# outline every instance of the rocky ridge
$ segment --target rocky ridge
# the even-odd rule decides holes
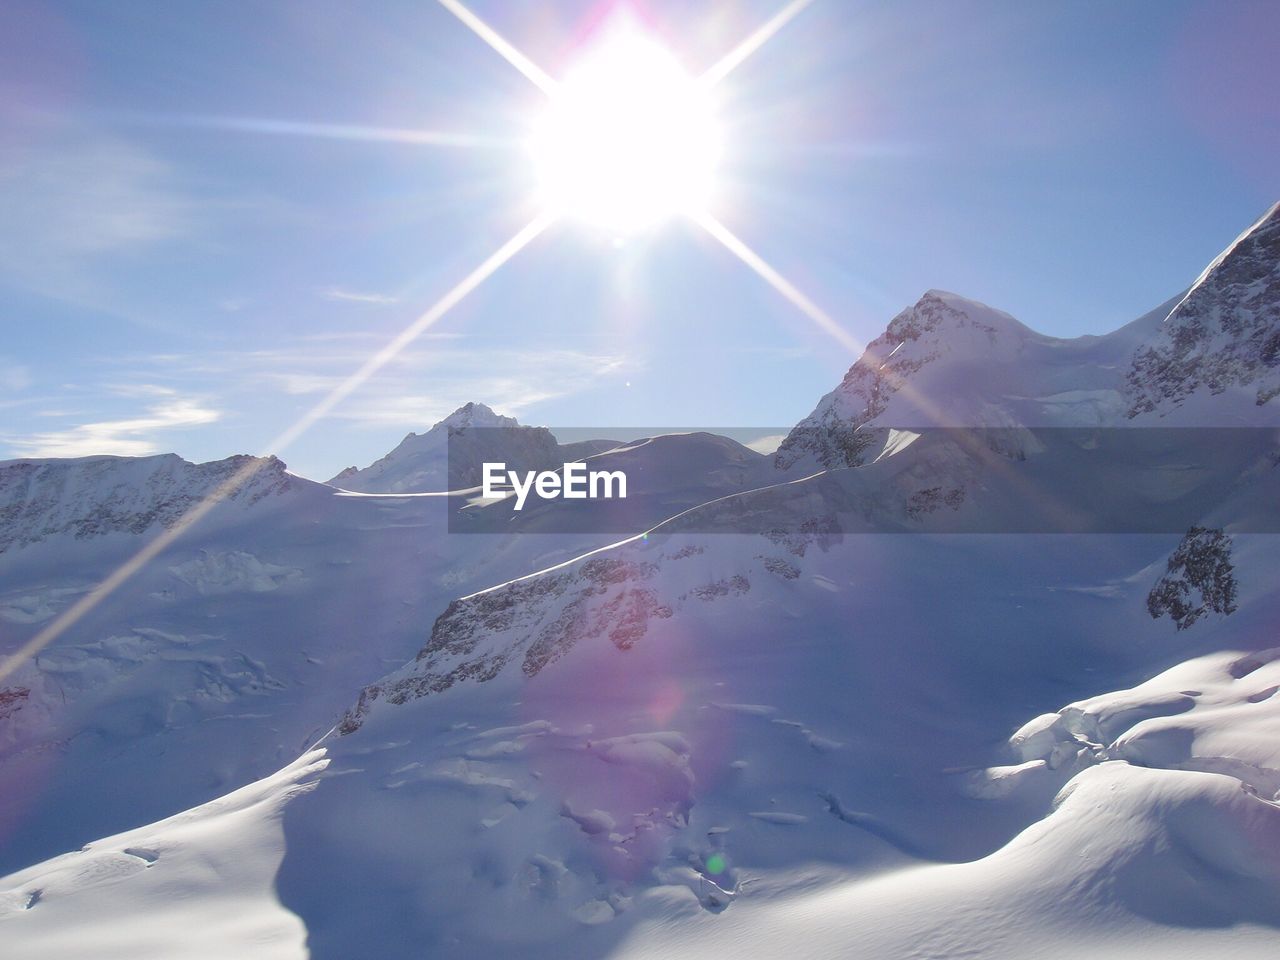
[[[119,532],[137,534],[174,525],[187,511],[215,491],[251,462],[257,467],[247,479],[225,495],[226,502],[246,506],[288,492],[294,484],[283,463],[275,457],[258,458],[242,455],[195,465],[173,454],[139,458],[101,456],[64,460],[18,460],[0,463],[0,552],[65,534],[82,540]]]
[[[1217,396],[1232,390],[1246,391],[1259,408],[1280,395],[1280,204],[1276,205],[1222,254],[1206,270],[1164,322],[1157,336],[1135,353],[1127,377],[1130,419],[1143,414],[1168,415],[1199,392]]]

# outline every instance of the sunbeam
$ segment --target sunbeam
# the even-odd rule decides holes
[[[829,315],[763,259],[719,221],[707,212],[693,214],[691,218],[816,324],[819,328],[832,337],[856,357],[865,347],[845,330]]]
[[[377,372],[548,227],[556,215],[546,211],[527,224],[331,392],[265,446],[264,455],[280,453]],[[63,634],[261,469],[261,462],[255,459],[245,465],[10,656],[0,662],[0,681]],[[503,141],[450,132],[247,118],[191,117],[175,122],[260,133],[411,143],[453,147],[507,145]],[[709,213],[691,210],[689,216],[853,355],[860,353],[863,347],[832,318]],[[457,0],[438,2],[544,92],[553,94],[560,84]],[[813,1],[792,0],[699,78],[703,84],[716,84],[758,49]]]
[[[458,0],[439,0],[437,1],[532,82],[547,94],[553,93],[557,85],[556,81],[518,49],[472,12]]]
[[[344,381],[265,446],[264,455],[280,453],[377,372],[536,237],[556,218],[554,212],[544,212],[527,224]],[[63,634],[261,469],[261,461],[253,460],[245,465],[10,656],[0,663],[0,680]],[[323,137],[361,141],[379,141],[449,147],[510,146],[509,141],[454,132],[251,118],[215,117],[185,117],[172,122],[188,125],[278,135]],[[857,355],[863,347],[825,312],[709,213],[691,209],[688,215],[848,351]],[[544,92],[553,96],[560,84],[458,0],[437,0],[440,4]],[[807,7],[813,0],[792,0],[697,79],[701,86],[717,84]]]
[[[761,47],[788,23],[810,5],[814,0],[792,0],[785,7],[754,31],[714,65],[702,74],[699,80],[704,84],[713,85],[719,82]]]
[[[150,124],[192,127],[274,135],[313,137],[357,141],[383,142],[459,148],[488,147],[512,147],[520,145],[516,140],[447,131],[340,124],[258,118],[202,116],[171,118],[146,117],[141,119]]]
[[[356,371],[268,445],[267,453],[278,452],[292,443],[304,432],[396,356],[407,346],[437,322],[449,311],[548,227],[554,218],[544,214],[535,218],[514,235],[398,335],[368,360]]]
[[[863,353],[865,346],[845,330],[827,313],[818,306],[719,221],[708,213],[702,213],[690,217],[815,323],[822,330],[831,336],[856,358]],[[897,388],[933,419],[933,423],[940,426],[951,425],[951,418],[935,404],[917,391],[907,382],[897,383]]]
[[[280,453],[351,393],[357,389],[549,226],[551,217],[544,215],[534,219],[514,235],[352,374],[296,421],[267,444],[261,456]],[[0,683],[24,662],[37,654],[79,621],[219,504],[252,478],[262,468],[263,460],[253,459],[240,468],[153,540],[149,542],[102,581],[7,658],[0,662]]]

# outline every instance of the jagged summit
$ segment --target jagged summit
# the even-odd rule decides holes
[[[491,427],[503,427],[516,428],[522,426],[515,418],[498,414],[485,404],[476,402],[468,402],[440,421],[433,425],[432,431],[444,428]]]
[[[527,469],[548,466],[555,462],[559,448],[556,439],[547,428],[521,425],[515,418],[501,415],[483,403],[468,402],[421,434],[411,432],[389,453],[364,469],[347,468],[327,482],[348,491],[375,493],[405,493],[438,492],[469,487],[479,483],[480,464],[487,461],[503,461]]]
[[[977,423],[1004,426],[1019,422],[1009,409],[1009,401],[1042,393],[1024,382],[1028,363],[1034,356],[1055,352],[1063,342],[1034,332],[1008,314],[947,291],[929,290],[912,306],[894,317],[883,334],[871,343],[835,389],[820,400],[812,414],[795,427],[780,446],[774,462],[783,469],[799,465],[833,467],[857,465],[871,438],[862,431],[868,425],[901,426],[958,426]]]
[[[1163,420],[1196,415],[1194,398],[1216,398],[1218,408],[1230,407],[1232,420],[1258,422],[1253,408],[1262,408],[1280,395],[1280,203],[1276,204],[1223,252],[1206,269],[1170,313],[1153,340],[1136,351],[1127,375],[1128,418],[1151,414]],[[1271,423],[1276,421],[1275,413],[1266,413]]]
[[[442,419],[436,422],[426,431],[422,433],[411,431],[405,436],[403,443],[415,438],[429,436],[433,434],[447,434],[472,427],[496,427],[519,428],[523,426],[514,418],[501,415],[485,404],[477,402],[467,402]],[[333,483],[339,480],[360,473],[362,469],[353,465],[346,468],[328,482]]]
[[[796,426],[780,446],[774,462],[782,469],[834,468],[859,465],[872,440],[869,430],[876,427],[985,426],[1105,426],[1158,424],[1168,426],[1265,425],[1278,422],[1274,398],[1280,395],[1280,207],[1279,203],[1212,262],[1186,293],[1107,335],[1060,339],[1040,334],[1002,311],[946,291],[929,290],[912,306],[898,314],[813,412]]]
[[[1042,337],[1007,313],[979,301],[940,289],[930,289],[911,307],[898,314],[890,324],[886,334],[899,342],[919,339],[933,333],[942,335],[945,330],[954,336],[954,331],[968,329],[977,331],[987,338],[1007,336],[1024,337]]]
[[[258,468],[224,499],[230,504],[251,505],[305,483],[287,472],[285,464],[276,457],[256,458],[244,454],[195,465],[172,453],[145,457],[93,456],[69,459],[26,459],[0,463],[0,552],[65,534],[84,539],[115,533],[141,534],[176,523],[188,510],[217,489],[250,462]]]

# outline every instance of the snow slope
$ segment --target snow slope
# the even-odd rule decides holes
[[[743,903],[732,925],[691,909],[673,890],[654,891],[663,915],[639,924],[613,956],[638,960],[678,955],[837,958],[1062,958],[1243,958],[1259,956],[1274,948],[1280,842],[1280,806],[1241,791],[1229,778],[1205,774],[1157,772],[1112,761],[1078,775],[1058,797],[1054,812],[993,854],[970,863],[908,867],[859,881],[835,880],[819,872],[791,877]]]
[[[283,902],[306,920],[313,957],[379,956],[664,956],[683,943],[697,956],[731,950],[755,957],[785,956],[801,933],[833,956],[904,957],[932,942],[935,955],[1017,955],[1026,937],[1065,956],[1089,929],[1110,943],[1154,933],[1221,955],[1243,954],[1274,934],[1280,890],[1266,846],[1280,841],[1272,805],[1240,794],[1240,781],[1177,768],[1157,779],[1131,759],[1081,768],[1071,799],[1050,810],[1055,784],[993,797],[975,787],[976,771],[1007,761],[1003,738],[1056,700],[1096,694],[1105,677],[1138,675],[1241,635],[1258,635],[1280,615],[1267,574],[1280,558],[1269,536],[1237,543],[1240,608],[1181,631],[1147,614],[1144,601],[1176,539],[1152,537],[847,537],[840,543],[715,536],[655,538],[629,546],[613,568],[559,571],[484,593],[447,611],[419,661],[381,682],[352,733],[326,740],[335,776],[285,812],[289,846],[278,883]],[[546,636],[572,641],[545,658],[509,657],[496,671],[405,689],[397,681],[441,676],[440,653],[468,662]],[[1267,712],[1268,723],[1221,726],[1235,738],[1216,753],[1267,747],[1280,701],[1251,702],[1252,688],[1233,698]]]
[[[452,596],[574,555],[608,538],[600,534],[445,540],[448,513],[462,502],[453,498],[372,498],[344,496],[334,489],[287,473],[272,459],[241,489],[224,500],[99,607],[0,682],[0,869],[7,870],[197,804],[277,770],[323,734],[350,703],[353,688],[413,655],[436,613]],[[17,649],[233,474],[244,458],[197,465],[170,456],[0,463],[0,586],[0,656]]]
[[[1043,781],[1021,774],[1010,791],[981,790],[991,764],[1018,760],[1025,736],[1002,740],[1063,697],[1097,695],[1103,677],[1142,674],[1154,662],[1193,657],[1238,635],[1258,635],[1280,615],[1267,574],[1280,557],[1268,536],[1237,542],[1240,608],[1182,632],[1148,615],[1142,602],[1175,544],[1171,538],[980,538],[852,537],[828,545],[719,536],[654,538],[631,548],[630,562],[658,567],[640,581],[619,580],[593,604],[645,587],[671,599],[671,615],[652,617],[626,642],[596,631],[530,677],[514,664],[485,683],[468,680],[401,704],[377,702],[354,733],[325,740],[330,767],[317,788],[287,804],[277,897],[306,924],[310,957],[545,956],[787,955],[868,957],[1078,955],[1082,943],[1111,957],[1152,949],[1243,957],[1275,936],[1277,902],[1275,805],[1225,773],[1118,758],[1059,765]],[[1150,685],[1111,736],[1170,711],[1168,690],[1194,690],[1208,721],[1227,703],[1257,713],[1255,723],[1215,722],[1214,756],[1268,747],[1280,700],[1267,697],[1270,662],[1238,679],[1239,652]],[[522,617],[488,635],[521,637],[565,608],[563,596],[519,607]],[[175,938],[150,955],[189,956]],[[1029,749],[1052,754],[1057,734]],[[14,925],[14,944],[37,943]],[[743,564],[748,539],[761,554]],[[1093,713],[1118,713],[1103,697]]]
[[[240,795],[282,797],[244,825],[249,837],[283,828],[283,856],[252,857],[245,875],[193,888],[186,874],[114,859],[166,825],[94,847],[144,878],[103,886],[55,882],[78,855],[37,865],[0,882],[10,893],[0,933],[18,952],[75,956],[77,936],[127,939],[130,925],[165,922],[152,942],[133,941],[134,956],[201,956],[179,930],[197,924],[214,895],[245,897],[257,906],[246,918],[276,931],[257,955],[558,958],[699,956],[921,958],[1258,956],[1280,932],[1280,700],[1275,658],[1280,542],[1272,533],[1280,468],[1272,434],[1178,433],[1041,429],[1121,425],[1238,426],[1246,388],[1258,425],[1275,412],[1255,394],[1270,370],[1264,349],[1229,390],[1152,373],[1141,385],[1183,384],[1131,418],[1135,365],[1190,316],[1243,332],[1238,357],[1275,330],[1264,276],[1274,211],[1211,267],[1187,296],[1109,336],[1056,342],[987,307],[934,291],[901,316],[780,448],[776,470],[714,437],[660,438],[597,458],[668,469],[654,504],[713,495],[675,521],[610,545],[564,538],[435,536],[436,567],[411,554],[425,532],[440,534],[457,497],[348,496],[302,484],[279,521],[227,525],[189,548],[148,590],[187,591],[175,625],[213,611],[255,637],[298,616],[303,632],[253,647],[296,653],[302,635],[324,639],[330,664],[311,679],[324,697],[281,702],[264,726],[298,736],[291,757],[319,743],[328,765],[312,790],[290,787],[313,757]],[[196,736],[101,734],[96,706],[58,752],[78,785],[190,777],[213,747]],[[65,532],[17,551],[48,566],[111,544]],[[17,625],[57,607],[68,584],[43,580],[8,603]],[[167,662],[163,636],[139,634],[104,646],[150,665]],[[1095,533],[1048,534],[1035,508],[1106,519]],[[383,608],[414,596],[422,608],[399,622]],[[318,555],[352,560],[339,577],[320,574]],[[1150,532],[1122,521],[1178,508]],[[973,425],[1003,428],[986,434],[921,429]],[[12,696],[0,709],[18,717],[30,701]],[[337,630],[311,607],[345,612]],[[217,729],[216,711],[182,731]],[[93,822],[84,801],[62,814]],[[382,580],[408,570],[400,595]],[[164,746],[141,764],[137,743]],[[140,606],[116,614],[133,629]],[[64,651],[92,662],[98,648]]]
[[[169,956],[218,960],[243,955],[284,960],[305,957],[305,928],[274,896],[273,881],[285,848],[280,816],[287,802],[316,786],[315,777],[327,766],[322,751],[310,751],[274,775],[202,806],[160,822],[89,844],[82,848],[0,880],[0,919],[7,943],[25,956],[80,957],[114,960]]]

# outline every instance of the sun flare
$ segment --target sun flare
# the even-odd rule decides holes
[[[616,233],[630,233],[679,214],[703,213],[712,197],[722,144],[710,86],[688,76],[670,52],[634,25],[616,27],[589,48],[551,92],[545,111],[537,118],[529,146],[537,177],[539,200],[548,213],[570,217]]]

